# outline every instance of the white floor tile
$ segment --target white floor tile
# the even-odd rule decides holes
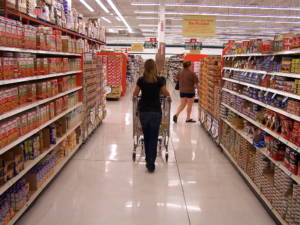
[[[132,158],[133,141],[132,134],[132,111],[131,98],[129,95],[116,102],[108,102],[108,117],[100,127],[28,211],[16,224],[21,225],[84,225],[215,225],[232,225],[236,224],[251,225],[271,225],[275,224],[236,171],[225,157],[198,124],[185,124],[185,112],[181,115],[178,124],[171,124],[172,139],[169,144],[169,163],[167,164],[160,156],[157,160],[157,171],[153,174],[146,173],[144,158],[138,158],[137,162],[133,163]],[[173,97],[172,116],[178,104],[178,97]],[[193,118],[197,119],[197,104],[195,104]]]

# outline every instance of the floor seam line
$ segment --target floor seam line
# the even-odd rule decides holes
[[[179,178],[182,192],[185,206],[186,210],[186,212],[188,219],[189,225],[191,225],[191,221],[190,216],[188,209],[187,204],[185,193],[183,185],[183,183],[179,167],[176,155],[174,144],[172,139],[171,138],[171,143],[173,147],[174,156],[178,173]]]

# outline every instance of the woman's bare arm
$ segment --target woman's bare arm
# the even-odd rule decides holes
[[[137,97],[139,95],[140,91],[140,87],[136,85],[136,86],[133,93],[133,97]]]

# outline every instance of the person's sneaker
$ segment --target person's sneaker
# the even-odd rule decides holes
[[[186,120],[186,123],[196,123],[196,121],[192,119],[188,119],[190,120]]]
[[[146,164],[147,169],[149,173],[153,173],[155,170],[155,164]]]
[[[178,119],[177,115],[174,115],[173,118],[173,122],[176,123],[177,123],[177,119]]]

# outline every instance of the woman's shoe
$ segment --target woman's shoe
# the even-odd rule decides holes
[[[192,119],[188,119],[190,120],[186,120],[186,123],[196,123],[196,121]]]
[[[177,115],[174,115],[173,118],[173,122],[176,123],[177,123],[177,119],[178,119]]]
[[[153,173],[155,170],[155,164],[146,164],[146,168],[147,168],[149,173]]]

